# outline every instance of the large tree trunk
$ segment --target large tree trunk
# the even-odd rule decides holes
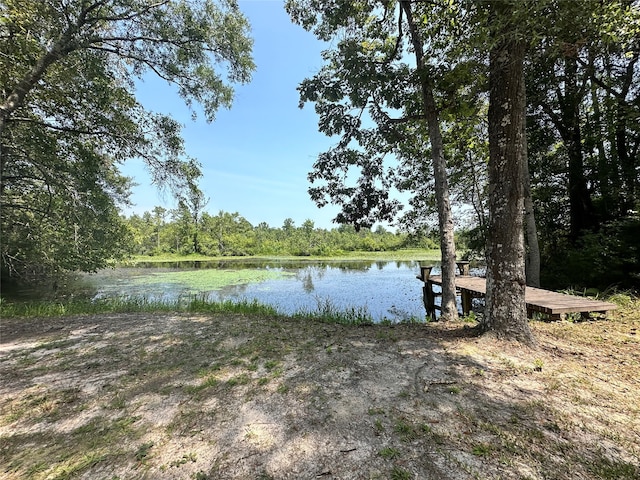
[[[493,46],[490,52],[490,76],[489,137],[490,155],[488,168],[489,182],[489,211],[487,253],[487,311],[484,326],[501,337],[516,340],[530,344],[534,342],[527,320],[525,298],[525,257],[523,223],[524,199],[523,170],[525,166],[524,148],[526,140],[522,126],[525,113],[525,93],[523,67],[525,48],[524,42],[515,38],[510,19],[512,6],[505,2],[496,1],[491,4],[493,16]]]
[[[411,5],[408,1],[402,1],[402,7],[406,15],[409,26],[412,43],[414,47],[417,70],[421,78],[421,92],[423,103],[423,109],[427,122],[431,147],[436,198],[438,211],[441,258],[442,286],[441,320],[455,320],[458,316],[455,282],[456,262],[456,252],[454,238],[454,225],[450,202],[446,165],[439,116],[434,97],[430,79],[426,71],[423,57],[424,47],[422,40],[413,19]]]

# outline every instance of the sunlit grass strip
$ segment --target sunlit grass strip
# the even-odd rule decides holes
[[[94,301],[84,300],[71,300],[64,302],[44,302],[14,303],[0,302],[0,316],[33,318],[38,317],[55,317],[85,314],[83,315],[116,313],[167,312],[220,313],[287,317],[274,306],[247,299],[213,301],[205,295],[195,295],[169,301],[151,300],[141,297],[112,298]],[[347,325],[372,325],[377,323],[365,307],[348,307],[340,310],[328,299],[319,301],[316,309],[302,309],[288,317]]]
[[[247,299],[214,301],[205,295],[193,295],[169,301],[157,300],[150,300],[144,297],[122,297],[103,299],[93,301],[76,299],[63,302],[45,302],[11,303],[0,301],[0,314],[3,318],[12,317],[23,317],[27,318],[44,317],[55,317],[85,314],[83,315],[116,313],[169,312],[212,313],[222,313],[269,316],[285,316],[274,306]],[[338,323],[352,325],[374,324],[374,321],[365,308],[350,307],[344,310],[339,310],[328,300],[319,302],[316,310],[302,310],[292,315],[292,318],[305,318],[318,320],[330,323]]]
[[[279,315],[277,308],[255,301],[244,300],[234,301],[229,300],[217,301],[211,301],[202,296],[192,296],[169,301],[165,300],[150,300],[144,297],[121,297],[104,299],[92,301],[75,299],[62,302],[34,302],[14,303],[0,302],[0,314],[3,318],[14,317],[24,317],[28,318],[41,317],[54,317],[74,315],[84,315],[114,313],[169,312],[198,312],[221,313],[237,313],[263,315]]]
[[[384,260],[393,261],[397,260],[412,261],[432,261],[439,262],[441,258],[441,253],[439,249],[425,249],[411,248],[409,249],[404,249],[384,251],[351,251],[329,256],[304,256],[284,255],[280,256],[276,255],[272,256],[267,255],[245,256],[238,257],[228,256],[209,257],[201,255],[182,255],[166,254],[154,256],[140,255],[135,255],[132,258],[120,263],[128,265],[133,265],[138,262],[164,262],[197,261],[236,260],[244,262],[256,260],[301,261],[299,260],[309,261],[320,260],[327,261],[334,260],[338,261],[359,260]]]

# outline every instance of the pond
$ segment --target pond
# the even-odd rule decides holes
[[[120,268],[112,270],[105,270],[93,275],[84,277],[84,281],[95,288],[95,299],[107,296],[143,296],[150,300],[173,301],[185,296],[196,295],[205,296],[211,300],[254,300],[276,307],[281,313],[290,314],[302,311],[315,311],[325,304],[340,311],[352,308],[366,311],[375,320],[389,319],[395,321],[424,317],[425,313],[422,301],[422,284],[415,278],[419,271],[419,263],[410,261],[298,262],[232,262],[199,262],[139,265],[134,268]]]
[[[281,313],[312,312],[323,306],[329,305],[336,310],[356,309],[367,312],[376,322],[386,318],[393,321],[425,318],[425,312],[422,300],[422,283],[416,279],[420,269],[418,261],[233,261],[195,262],[140,263],[133,267],[107,269],[94,274],[82,275],[65,289],[67,295],[71,292],[76,297],[102,298],[109,297],[143,297],[151,301],[173,301],[193,295],[203,296],[211,300],[255,300],[276,307]],[[433,273],[439,273],[436,266]]]

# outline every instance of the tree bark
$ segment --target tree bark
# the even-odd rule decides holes
[[[450,202],[446,162],[440,125],[440,120],[433,93],[433,88],[424,64],[424,46],[417,28],[414,22],[410,2],[404,1],[400,3],[406,15],[415,54],[417,71],[420,76],[421,93],[423,104],[423,109],[427,122],[431,147],[436,197],[438,212],[441,259],[442,287],[441,320],[454,320],[458,318],[455,282],[456,260],[456,253],[454,237],[454,225]]]
[[[534,342],[527,320],[525,298],[525,257],[523,223],[524,197],[523,170],[525,166],[524,148],[526,140],[522,126],[525,113],[525,91],[523,66],[526,44],[513,33],[512,7],[509,3],[497,1],[491,3],[493,40],[490,55],[490,71],[489,140],[490,154],[488,167],[489,185],[489,211],[487,253],[487,284],[485,328],[494,332],[497,336],[530,344]]]

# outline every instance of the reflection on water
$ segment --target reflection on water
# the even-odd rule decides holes
[[[310,272],[305,272],[302,276],[301,275],[302,279],[303,288],[306,293],[310,293],[314,291],[314,286],[313,277]]]
[[[205,296],[212,300],[257,300],[262,303],[273,305],[280,311],[287,314],[302,311],[314,311],[328,302],[336,309],[344,310],[349,308],[364,309],[376,320],[387,318],[393,320],[413,318],[424,318],[425,314],[422,298],[422,283],[415,278],[419,273],[419,261],[321,261],[235,260],[152,263],[140,263],[134,267],[107,269],[91,275],[82,275],[62,286],[54,293],[58,298],[71,296],[93,298],[118,297],[143,297],[153,301],[173,301],[196,294]],[[232,285],[214,287],[205,271],[210,269],[238,273],[239,281]],[[264,272],[259,281],[249,280],[257,276],[256,272]],[[26,292],[32,300],[37,292]],[[435,267],[431,274],[439,274],[439,268]]]

